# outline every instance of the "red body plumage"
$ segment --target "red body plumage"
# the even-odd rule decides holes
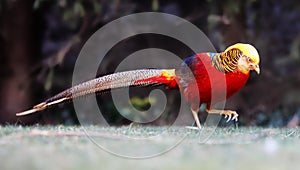
[[[232,72],[224,73],[218,70],[213,66],[212,59],[216,53],[201,53],[190,57],[185,60],[180,67],[176,69],[176,76],[172,75],[164,74],[164,73],[160,76],[153,77],[146,79],[136,81],[137,84],[143,82],[147,82],[150,84],[156,84],[158,83],[168,85],[169,88],[172,88],[178,85],[187,102],[191,104],[192,109],[196,110],[202,103],[206,103],[209,107],[217,102],[222,101],[230,97],[235,93],[239,91],[246,83],[249,77],[249,73],[245,74],[241,72],[236,71]]]
[[[224,73],[216,69],[213,65],[211,58],[217,54],[213,53],[201,53],[190,57],[186,59],[179,70],[183,68],[183,72],[179,73],[176,78],[179,86],[185,98],[191,105],[192,109],[198,109],[199,104],[206,103],[208,104],[208,106],[215,104],[215,103],[226,99],[230,97],[235,93],[239,91],[246,83],[248,79],[250,74],[245,74],[241,72],[236,71],[232,72]],[[184,73],[185,69],[184,70],[184,66],[188,66],[188,67],[194,76],[187,76],[191,74]],[[195,101],[199,101],[201,103],[195,103]]]

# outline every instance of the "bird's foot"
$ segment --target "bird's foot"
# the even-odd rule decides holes
[[[193,130],[200,130],[201,128],[193,126],[185,126],[185,128]]]
[[[228,121],[232,120],[238,121],[238,116],[239,116],[236,111],[228,110],[207,110],[208,113],[213,114],[220,113],[218,114],[224,115],[227,120],[226,122],[230,122]]]
[[[220,113],[225,116],[225,120],[227,117],[227,121],[225,122],[230,122],[228,121],[233,120],[238,121],[238,116],[239,116],[236,111],[226,110],[225,110],[222,112]]]

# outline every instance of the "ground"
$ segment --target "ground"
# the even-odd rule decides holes
[[[250,169],[270,169],[274,170],[279,169],[298,169],[300,162],[298,161],[300,157],[300,128],[289,129],[263,128],[252,127],[246,128],[207,128],[200,132],[182,127],[147,127],[135,126],[113,127],[104,127],[90,126],[86,127],[62,126],[32,126],[28,127],[16,126],[4,126],[0,128],[0,165],[1,169],[82,169],[184,169],[241,169],[245,170]],[[121,156],[128,156],[133,158],[125,158]],[[142,156],[149,158],[141,159]],[[90,134],[88,138],[86,134]]]

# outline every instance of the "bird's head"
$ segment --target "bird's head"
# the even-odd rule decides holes
[[[237,68],[240,71],[246,74],[250,72],[249,71],[253,70],[257,72],[259,75],[260,71],[260,66],[259,68],[260,59],[259,55],[256,49],[256,48],[249,44],[238,43],[229,47],[224,51],[227,52],[234,49],[238,49],[241,53],[241,57],[238,59]]]

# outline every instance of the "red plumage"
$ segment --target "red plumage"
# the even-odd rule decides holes
[[[194,110],[198,109],[199,104],[205,103],[209,106],[215,104],[220,101],[224,100],[230,97],[235,93],[239,91],[246,83],[248,79],[250,74],[245,74],[241,72],[237,71],[232,72],[224,73],[218,70],[213,66],[211,58],[216,53],[201,53],[190,57],[185,60],[181,67],[176,72],[176,78],[179,86],[185,98],[191,105]],[[190,69],[186,72],[192,72],[192,75],[185,72],[188,67]],[[199,101],[199,103],[195,103],[195,101]],[[213,101],[211,100],[214,96]]]
[[[250,74],[245,74],[241,72],[237,71],[232,72],[224,73],[218,70],[213,66],[212,59],[217,53],[201,53],[192,56],[184,60],[181,66],[175,70],[175,75],[168,75],[162,74],[162,75],[140,80],[134,82],[137,84],[141,83],[156,84],[164,84],[168,86],[168,88],[173,88],[178,85],[181,91],[184,96],[186,101],[190,103],[193,110],[197,110],[201,104],[205,103],[208,104],[208,108],[216,103],[227,99],[240,90],[246,83],[248,79]]]

